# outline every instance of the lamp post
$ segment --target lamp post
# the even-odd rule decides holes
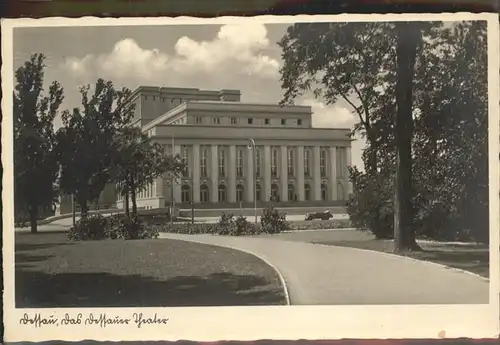
[[[72,207],[72,221],[74,227],[76,224],[76,214],[75,199],[75,195],[73,194],[71,195]]]
[[[191,173],[191,194],[190,198],[191,204],[191,223],[194,224],[194,180],[193,173]]]
[[[254,208],[255,224],[257,225],[258,222],[257,217],[257,201],[256,194],[257,196],[256,189],[257,183],[256,178],[257,180],[256,167],[256,144],[254,139],[250,137],[249,142],[250,143],[248,147],[249,149],[251,148],[253,152],[253,172],[254,184],[253,188],[254,192]]]

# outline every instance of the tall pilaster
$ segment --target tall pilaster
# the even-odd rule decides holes
[[[267,146],[264,146],[264,164],[262,168],[263,168],[264,174],[264,196],[263,200],[268,201],[270,200],[271,190],[271,149],[269,145],[265,145]]]
[[[255,186],[254,173],[255,173],[254,169],[256,168],[254,165],[254,155],[256,154],[253,150],[257,148],[252,148],[247,150],[246,153],[247,168],[246,171],[246,181],[247,183],[245,193],[245,201],[249,202],[253,202],[254,200],[254,190]]]
[[[193,188],[193,202],[195,203],[199,203],[200,201],[200,145],[195,143],[194,145],[193,143],[193,157],[192,180],[192,184],[191,188]]]
[[[165,202],[164,189],[164,178],[163,174],[158,177],[155,179],[154,188],[155,186],[154,195],[158,200],[158,205],[160,208],[164,207]]]
[[[218,174],[218,146],[216,145],[211,145],[211,177],[210,200],[215,203],[218,202],[218,181],[219,183]]]
[[[329,180],[330,185],[329,187],[329,191],[330,193],[328,197],[329,200],[337,200],[337,167],[336,160],[337,156],[336,151],[337,153],[336,148],[335,146],[331,146],[330,148],[329,146],[329,175],[330,173]]]
[[[181,188],[181,180],[180,178],[176,178],[173,182],[174,182],[173,187],[173,196],[176,204],[177,203],[181,203],[182,199]],[[181,153],[181,145],[174,145],[174,155],[180,155]]]
[[[302,146],[298,146],[297,149],[297,162],[296,166],[297,180],[297,187],[296,185],[297,191],[298,201],[303,201],[305,200],[304,183],[304,147]]]
[[[280,200],[284,202],[288,201],[288,157],[287,146],[285,145],[281,145],[280,155],[281,159],[280,174],[280,182],[281,184],[280,189],[281,191]]]
[[[236,146],[234,145],[230,145],[229,148],[229,165],[228,174],[229,180],[228,197],[228,201],[232,203],[236,202]]]
[[[353,190],[353,186],[351,181],[349,179],[349,173],[347,167],[351,166],[352,164],[351,150],[351,146],[347,146],[349,147],[346,147],[346,173],[345,171],[346,180],[345,185],[347,186],[346,191],[346,199],[348,199],[349,195],[352,194]]]
[[[321,200],[321,184],[320,163],[320,147],[318,146],[314,146],[313,149],[313,196],[315,201],[317,201]]]

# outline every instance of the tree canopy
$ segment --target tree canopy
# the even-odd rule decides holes
[[[487,241],[488,228],[487,101],[486,22],[472,21],[444,26],[442,22],[420,23],[421,43],[415,47],[415,62],[412,75],[411,101],[405,101],[411,108],[409,159],[405,169],[410,172],[411,188],[405,196],[413,205],[412,229],[417,235],[435,238],[472,238]],[[281,70],[281,80],[284,93],[282,104],[291,103],[305,93],[310,93],[330,104],[341,102],[348,105],[359,120],[353,129],[366,138],[367,146],[363,153],[366,174],[350,166],[350,176],[355,189],[348,206],[350,216],[356,225],[369,228],[379,237],[392,237],[394,224],[394,197],[398,156],[397,134],[402,132],[397,127],[396,116],[398,110],[397,91],[403,91],[405,85],[398,87],[398,41],[398,31],[395,23],[299,23],[290,27],[280,42],[284,64]],[[472,212],[481,215],[480,219],[470,216]]]
[[[39,212],[43,208],[51,208],[57,195],[57,189],[55,185],[58,169],[54,150],[55,142],[53,123],[64,97],[62,86],[56,80],[50,85],[48,95],[43,95],[45,56],[41,54],[33,54],[15,73],[16,84],[13,92],[14,146],[15,212],[17,220],[23,220],[28,213],[32,232],[36,232]]]
[[[113,163],[114,179],[118,185],[118,192],[125,197],[125,210],[128,215],[128,198],[130,194],[132,205],[132,217],[137,217],[137,204],[136,199],[137,193],[153,183],[156,178],[168,171],[178,177],[183,170],[185,164],[180,155],[166,155],[163,146],[152,141],[148,135],[142,132],[140,128],[132,127],[121,128],[115,138],[117,150]]]
[[[59,162],[61,167],[60,186],[63,192],[74,195],[81,208],[83,216],[88,210],[88,202],[96,200],[107,184],[112,182],[112,164],[116,150],[114,139],[117,131],[128,125],[133,116],[134,104],[127,101],[131,93],[128,88],[116,89],[112,82],[98,79],[92,93],[89,84],[80,88],[82,103],[82,108],[74,108],[72,112],[65,111],[62,116],[64,126],[58,130],[57,135],[58,143],[57,150]]]

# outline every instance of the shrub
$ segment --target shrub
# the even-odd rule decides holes
[[[286,220],[286,213],[280,213],[274,206],[269,206],[262,211],[261,219],[261,223],[262,231],[266,233],[278,233],[290,229],[290,225]]]
[[[355,170],[351,170],[350,172],[354,187],[354,192],[350,197],[347,206],[347,211],[353,226],[362,229],[366,229],[372,232],[377,239],[389,239],[393,238],[393,231],[394,217],[392,195],[393,188],[389,179],[379,176],[373,177]]]
[[[219,219],[216,225],[216,230],[217,234],[222,235],[231,235],[237,233],[237,229],[233,214],[229,214],[223,213]]]
[[[189,223],[169,223],[155,228],[162,232],[184,234],[215,234],[216,232],[217,224],[203,223],[197,223],[193,224]]]
[[[101,240],[107,238],[107,228],[108,222],[106,218],[99,214],[90,215],[77,221],[75,226],[71,227],[67,234],[69,239],[72,240],[84,241],[85,240]]]
[[[157,229],[153,227],[146,227],[141,223],[140,219],[133,219],[123,214],[106,217],[96,214],[80,220],[69,230],[68,235],[69,239],[74,240],[81,240],[124,239],[124,240],[137,239],[147,239],[158,238],[159,234]]]
[[[236,233],[232,234],[237,236],[244,235],[257,235],[261,233],[261,227],[257,224],[248,221],[246,217],[242,216],[240,216],[235,220],[236,228]]]
[[[149,231],[148,229],[153,229],[153,227],[147,227],[141,222],[140,218],[131,218],[125,215],[117,215],[119,216],[114,216],[109,219],[107,230],[108,237],[112,239],[126,239],[124,240],[136,239],[153,238],[153,236],[148,235]]]

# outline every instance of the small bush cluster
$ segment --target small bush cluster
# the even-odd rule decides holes
[[[136,239],[143,239],[158,238],[159,234],[158,229],[144,226],[138,218],[134,219],[124,215],[117,215],[106,217],[98,214],[83,218],[76,222],[75,226],[70,228],[68,232],[68,238],[71,240],[81,241],[111,239],[121,239],[125,240]]]
[[[273,233],[279,233],[283,231],[290,230],[290,224],[286,220],[286,213],[280,213],[274,206],[269,206],[262,211],[261,220],[261,225],[263,232],[272,234]]]
[[[222,214],[218,222],[215,227],[215,233],[219,235],[241,236],[246,235],[256,235],[260,233],[260,227],[257,225],[248,221],[245,217],[240,215],[235,220],[235,216],[232,214]]]
[[[187,234],[191,235],[202,234],[216,234],[216,224],[204,223],[167,223],[159,226],[154,226],[154,228],[161,232],[181,234]]]
[[[349,228],[353,227],[351,220],[347,219],[331,219],[333,220],[319,221],[306,221],[290,222],[290,230],[306,230],[339,229]]]
[[[101,240],[107,238],[107,219],[99,214],[94,215],[89,215],[88,217],[82,218],[76,222],[75,226],[71,227],[68,233],[68,238],[71,240],[83,241],[90,240]]]

